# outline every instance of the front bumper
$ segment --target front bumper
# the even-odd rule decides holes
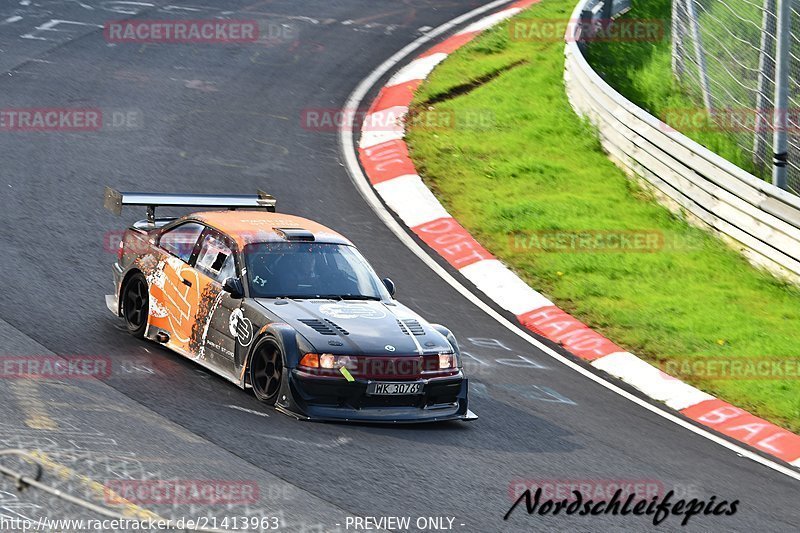
[[[121,316],[119,302],[121,284],[124,272],[119,264],[115,262],[112,267],[114,287],[114,293],[109,295],[105,295],[105,303],[109,310],[117,317]]]
[[[279,410],[303,419],[371,422],[380,423],[414,423],[453,420],[473,420],[477,418],[468,408],[468,380],[460,373],[453,376],[414,380],[423,384],[422,394],[398,396],[371,396],[366,393],[368,385],[372,380],[358,379],[350,383],[345,378],[316,376],[293,368],[288,381],[288,393],[282,393],[276,406]]]

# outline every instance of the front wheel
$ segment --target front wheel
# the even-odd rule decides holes
[[[256,347],[250,363],[249,370],[250,383],[257,399],[271,405],[275,404],[281,384],[282,371],[283,367],[281,350],[275,341],[269,339],[261,343]]]
[[[141,273],[136,273],[129,279],[124,288],[122,300],[122,313],[129,333],[138,338],[143,338],[145,333],[149,308],[149,291],[146,279]]]

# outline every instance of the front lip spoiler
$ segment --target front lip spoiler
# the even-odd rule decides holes
[[[275,409],[282,413],[302,421],[321,422],[353,423],[372,424],[377,425],[382,424],[387,425],[406,424],[422,424],[449,421],[461,421],[470,422],[478,419],[478,415],[469,409],[462,415],[451,415],[435,418],[413,419],[376,419],[368,417],[360,417],[356,416],[346,417],[330,417],[307,415],[300,414],[279,405],[275,405]]]
[[[302,420],[334,422],[352,422],[376,424],[414,424],[455,420],[470,421],[478,418],[468,407],[468,381],[462,374],[429,380],[422,380],[425,384],[424,398],[419,402],[380,405],[361,405],[369,380],[359,380],[348,383],[341,379],[313,379],[317,376],[307,380],[323,387],[322,389],[304,388],[302,384],[305,376],[295,368],[285,381],[282,396],[275,406],[276,410]],[[348,388],[353,401],[330,402],[330,396],[346,396]],[[450,394],[453,399],[452,404],[448,398]],[[455,386],[459,387],[455,390],[451,390]],[[435,389],[429,390],[429,386]]]
[[[112,266],[113,272],[114,294],[109,295],[105,295],[105,302],[107,307],[115,316],[120,317],[122,316],[120,309],[120,301],[121,295],[119,294],[121,290],[121,283],[123,274],[123,270],[119,263],[115,262]]]
[[[120,316],[118,300],[116,295],[105,295],[105,303],[107,307],[114,315],[118,317]]]

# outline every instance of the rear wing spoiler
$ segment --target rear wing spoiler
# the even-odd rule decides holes
[[[115,215],[120,215],[124,206],[143,206],[147,208],[147,218],[150,223],[155,223],[155,208],[161,206],[184,207],[219,208],[232,209],[264,209],[270,212],[275,212],[277,202],[275,198],[264,191],[258,190],[256,195],[232,195],[224,194],[220,195],[202,194],[168,194],[121,192],[106,186],[104,200],[104,207]]]

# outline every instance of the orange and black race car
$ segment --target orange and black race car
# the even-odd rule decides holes
[[[419,422],[477,418],[468,408],[468,382],[462,371],[458,343],[447,327],[429,323],[393,298],[394,285],[390,279],[380,279],[350,241],[327,227],[299,217],[275,213],[275,199],[260,190],[258,195],[196,195],[131,193],[106,189],[105,207],[119,215],[124,205],[146,206],[148,217],[129,226],[120,242],[117,262],[113,266],[115,292],[106,298],[109,309],[124,320],[130,334],[160,343],[244,388],[252,388],[257,398],[288,414],[304,419],[388,422]],[[156,218],[155,209],[160,206],[207,208],[180,218]]]

